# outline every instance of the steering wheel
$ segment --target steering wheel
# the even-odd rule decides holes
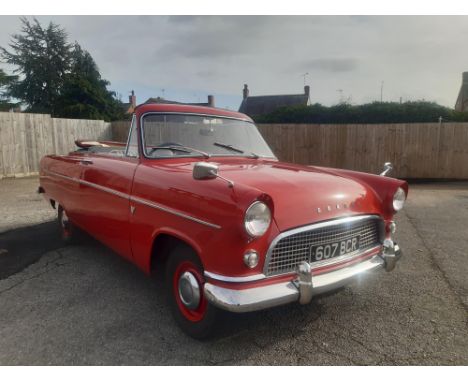
[[[168,148],[167,150],[160,150],[165,148],[164,147],[180,146],[182,147],[183,145],[179,143],[173,142],[165,142],[151,148],[148,153],[148,155],[152,156],[153,153],[157,151],[163,151],[164,153],[163,155],[159,155],[163,157],[168,156],[175,156],[174,151]]]

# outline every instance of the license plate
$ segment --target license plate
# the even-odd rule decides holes
[[[325,260],[331,258],[348,254],[359,250],[359,236],[348,239],[339,241],[310,247],[311,262]]]

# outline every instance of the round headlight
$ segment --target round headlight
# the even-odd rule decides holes
[[[393,197],[393,207],[395,211],[399,211],[403,208],[406,198],[406,194],[404,190],[400,187],[399,187],[395,193]]]
[[[247,232],[250,236],[254,237],[258,237],[263,235],[268,229],[271,222],[271,214],[270,210],[266,204],[260,201],[256,201],[248,208],[245,214],[244,224]]]

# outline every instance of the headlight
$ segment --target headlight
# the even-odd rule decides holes
[[[244,224],[247,232],[250,236],[255,237],[259,237],[263,235],[267,230],[271,222],[271,214],[270,210],[266,204],[260,201],[256,201],[248,208],[245,214]]]
[[[395,193],[393,197],[393,207],[395,211],[399,211],[403,208],[406,198],[406,194],[404,190],[400,187],[399,187]]]

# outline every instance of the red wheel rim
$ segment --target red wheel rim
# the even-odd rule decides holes
[[[198,269],[192,262],[188,261],[184,261],[178,265],[174,273],[173,278],[173,293],[179,309],[185,318],[190,321],[195,322],[201,321],[204,317],[206,312],[207,306],[207,301],[204,296],[203,291],[203,286],[204,282],[203,278]],[[200,290],[200,301],[196,309],[190,309],[183,303],[181,298],[179,294],[179,277],[186,272],[190,272],[196,279],[198,283]]]

